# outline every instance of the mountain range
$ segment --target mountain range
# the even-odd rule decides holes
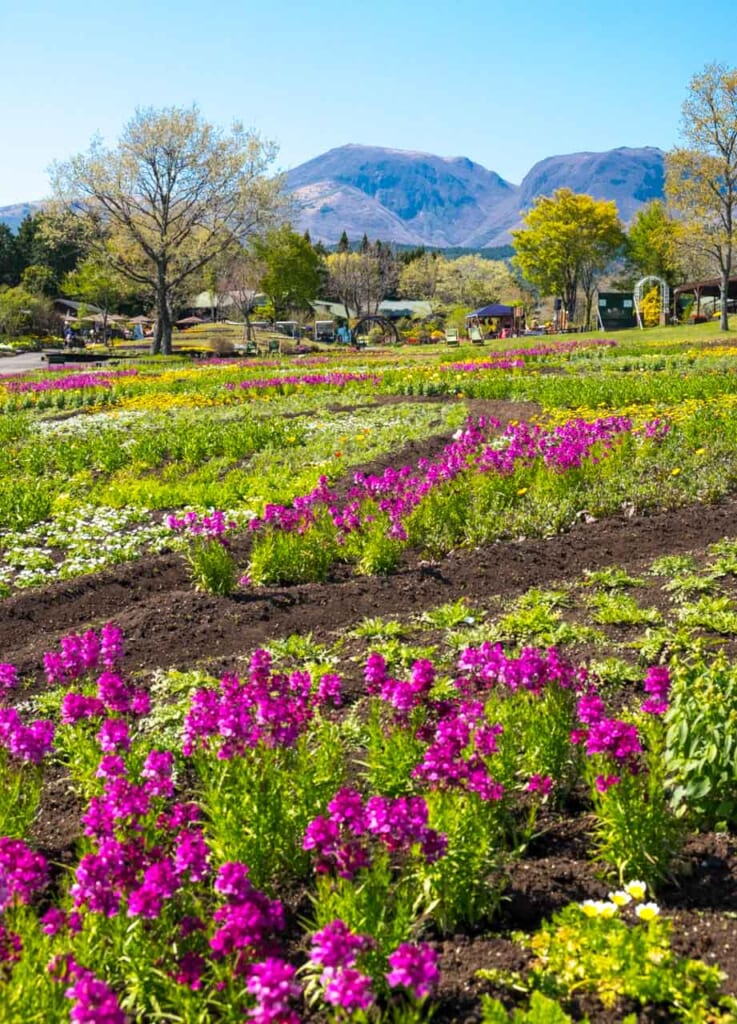
[[[615,199],[622,220],[628,222],[642,205],[664,195],[664,153],[655,147],[620,148],[600,153],[580,153],[549,157],[534,165],[518,186],[465,157],[446,158],[423,153],[348,144],[329,151],[291,170],[286,182],[295,204],[294,224],[300,230],[309,229],[312,239],[335,244],[344,230],[352,241],[363,236],[413,245],[480,248],[509,244],[511,230],[520,225],[522,216],[539,195],[550,195],[561,186],[602,199]]]
[[[549,195],[561,186],[602,199],[615,199],[621,219],[628,223],[643,204],[664,195],[664,153],[655,147],[619,148],[599,153],[580,153],[548,157],[534,165],[518,186],[465,157],[443,157],[416,152],[351,144],[329,150],[289,171],[285,179],[293,201],[292,221],[299,231],[309,230],[312,240],[334,245],[345,231],[352,241],[363,237],[415,246],[484,248],[509,244],[513,230],[538,196]],[[25,215],[41,207],[41,203],[21,203],[0,208],[0,220],[15,230]]]

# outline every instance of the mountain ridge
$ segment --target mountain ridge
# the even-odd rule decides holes
[[[616,201],[621,219],[627,223],[646,202],[664,195],[664,152],[654,147],[621,147],[601,152],[585,152],[550,156],[533,165],[518,186],[465,156],[445,157],[428,153],[350,143],[329,150],[291,169],[286,175],[287,190],[291,192],[295,230],[308,231],[313,240],[335,245],[344,231],[352,241],[365,236],[406,245],[478,249],[509,244],[512,232],[538,195],[548,195],[561,187]],[[43,204],[27,202],[0,208],[0,220],[16,230],[23,217]]]
[[[288,172],[286,178],[295,206],[295,227],[326,243],[335,243],[344,229],[352,240],[365,234],[376,238],[375,226],[381,222],[386,226],[381,238],[406,244],[478,248],[503,245],[511,240],[510,231],[521,224],[522,216],[538,195],[549,195],[561,186],[602,199],[615,199],[623,221],[630,221],[640,207],[652,199],[664,197],[664,152],[654,147],[621,147],[601,152],[588,151],[549,157],[535,164],[517,186],[467,157],[444,157],[412,151],[348,144],[315,157]]]

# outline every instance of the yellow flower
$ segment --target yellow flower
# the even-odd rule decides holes
[[[672,476],[677,476],[681,473],[681,469],[677,467],[672,470],[671,475]]]
[[[522,496],[527,493],[528,489],[527,487],[525,487],[518,489],[517,492],[516,492],[518,496]]]
[[[695,451],[696,456],[697,455],[701,455],[705,454],[706,449],[703,447],[700,448]]]

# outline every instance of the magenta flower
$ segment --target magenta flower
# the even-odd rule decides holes
[[[262,962],[253,965],[250,969],[247,985],[248,992],[256,998],[256,1006],[248,1011],[248,1018],[260,1024],[299,1024],[300,1018],[291,1004],[301,996],[301,989],[294,979],[296,971],[292,965],[276,957],[269,957]]]
[[[313,935],[311,953],[311,960],[315,963],[327,968],[340,968],[354,965],[359,954],[375,947],[375,942],[370,936],[353,933],[343,921],[335,920]]]
[[[350,966],[342,968],[326,968],[321,977],[321,981],[324,987],[324,998],[327,1003],[340,1007],[348,1013],[352,1013],[358,1010],[367,1010],[373,1003],[375,998],[372,989],[372,979],[355,968]]]
[[[65,996],[74,1002],[69,1014],[70,1020],[78,1024],[125,1024],[125,1016],[112,989],[94,975],[91,971],[78,968],[74,982],[65,991]]]
[[[392,970],[386,974],[387,983],[392,987],[404,986],[416,1000],[423,999],[434,991],[439,981],[438,954],[426,943],[415,944],[403,943],[387,959]]]
[[[550,776],[543,776],[539,774],[533,774],[528,781],[526,788],[528,792],[539,792],[544,796],[548,795],[552,787],[552,780]]]

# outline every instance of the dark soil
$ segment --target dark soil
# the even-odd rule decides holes
[[[124,630],[127,668],[144,682],[154,669],[203,667],[220,672],[275,638],[310,633],[317,642],[332,643],[337,633],[366,617],[412,614],[465,596],[471,606],[582,576],[584,571],[616,564],[636,574],[643,563],[662,555],[698,551],[724,537],[737,537],[737,499],[715,507],[694,506],[643,517],[621,517],[577,525],[565,536],[500,543],[475,550],[459,550],[432,564],[408,552],[398,572],[387,578],[355,577],[345,568],[324,584],[266,588],[224,599],[192,591],[180,555],[151,556],[95,575],[16,594],[0,603],[0,661],[14,663],[35,688],[42,688],[42,653],[56,647],[60,636],[114,621]],[[609,890],[590,858],[587,817],[551,818],[542,837],[507,872],[504,894],[494,930],[483,934],[448,937],[441,942],[443,983],[438,1023],[480,1021],[479,992],[502,992],[474,978],[478,968],[524,969],[529,955],[509,937],[512,930],[533,930],[549,915],[575,899],[604,897]],[[727,975],[725,990],[737,994],[737,843],[731,835],[704,835],[689,841],[678,880],[658,896],[661,905],[674,922],[674,943],[679,952],[720,965]],[[37,844],[58,859],[68,857],[79,830],[79,807],[62,778],[50,775],[45,786],[44,812],[36,828]],[[436,454],[449,439],[439,435],[393,456],[386,466]],[[530,417],[533,408],[478,402],[472,413],[494,414],[504,422]],[[598,1022],[620,1020],[623,1014],[607,1014],[593,1003],[578,1006]],[[665,1020],[669,1017],[646,1015],[640,1021]],[[380,463],[359,468],[381,473]]]

